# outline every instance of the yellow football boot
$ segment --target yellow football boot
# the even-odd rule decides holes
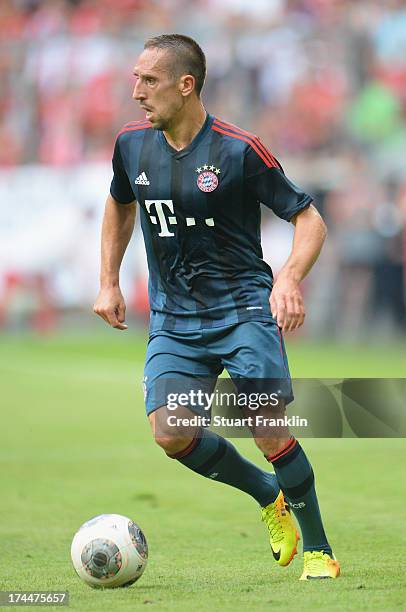
[[[313,551],[309,552],[304,552],[304,570],[299,580],[309,580],[318,579],[337,578],[340,574],[340,566],[338,561],[334,557],[334,555],[330,555],[321,551]]]
[[[261,510],[262,519],[266,524],[268,528],[270,537],[270,544],[274,558],[279,565],[283,566],[287,566],[292,560],[297,551],[297,543],[299,539],[299,534],[290,512],[289,506],[285,500],[282,491],[280,491],[276,500]]]

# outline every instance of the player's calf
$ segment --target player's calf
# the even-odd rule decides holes
[[[156,442],[163,448],[168,456],[179,461],[183,465],[199,475],[227,484],[251,495],[263,509],[276,499],[280,490],[274,474],[262,470],[241,456],[233,445],[227,440],[205,428],[196,427],[193,429],[186,424],[174,429],[167,418],[167,413],[164,406],[150,414],[149,418]]]

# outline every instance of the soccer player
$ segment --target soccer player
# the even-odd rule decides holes
[[[157,442],[169,456],[198,474],[231,485],[251,495],[261,506],[262,518],[268,528],[273,555],[278,565],[287,566],[295,556],[299,535],[289,509],[295,512],[303,537],[304,567],[301,580],[338,577],[340,569],[325,534],[316,494],[312,467],[298,441],[285,428],[275,432],[252,431],[256,443],[275,472],[264,471],[244,458],[229,441],[206,428],[178,429],[177,435],[164,427],[165,399],[157,389],[164,378],[189,381],[216,379],[225,367],[234,381],[278,379],[288,381],[280,406],[292,400],[288,367],[282,333],[295,330],[304,322],[305,312],[299,284],[318,258],[327,230],[309,195],[300,190],[285,175],[278,161],[257,136],[207,113],[200,97],[206,74],[205,53],[192,38],[173,34],[148,39],[134,69],[135,83],[133,97],[145,112],[145,120],[128,122],[118,134],[113,157],[114,174],[106,204],[102,233],[101,288],[93,310],[114,328],[125,331],[125,302],[119,286],[119,268],[134,227],[136,207],[139,208],[149,267],[150,332],[145,365],[146,410]],[[260,203],[295,226],[292,252],[274,284],[270,267],[263,261],[260,243]]]

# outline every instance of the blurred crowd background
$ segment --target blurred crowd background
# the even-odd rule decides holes
[[[125,122],[143,117],[132,99],[132,68],[146,38],[165,32],[181,32],[196,38],[208,56],[208,75],[203,98],[209,111],[260,135],[285,168],[288,176],[313,194],[329,228],[329,239],[316,267],[304,284],[308,315],[303,335],[346,340],[397,337],[406,330],[406,0],[248,0],[0,0],[0,327],[11,330],[31,327],[49,333],[72,319],[87,321],[97,290],[100,219],[111,176],[111,157],[116,133]],[[137,229],[124,265],[123,283],[131,316],[143,323],[147,320],[146,269],[142,240]],[[276,274],[289,252],[292,228],[264,209],[263,222],[263,249]]]

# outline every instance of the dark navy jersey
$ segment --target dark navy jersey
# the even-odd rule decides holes
[[[169,145],[162,131],[156,130],[146,121],[129,122],[118,135],[113,158],[113,178],[110,191],[114,199],[124,205],[136,200],[139,204],[149,270],[149,296],[151,311],[150,330],[192,330],[229,325],[249,320],[272,320],[269,301],[273,281],[272,270],[263,260],[260,238],[260,203],[264,204],[286,221],[311,203],[312,198],[297,187],[286,177],[279,163],[257,137],[233,125],[208,115],[204,124],[189,146],[178,152]]]

